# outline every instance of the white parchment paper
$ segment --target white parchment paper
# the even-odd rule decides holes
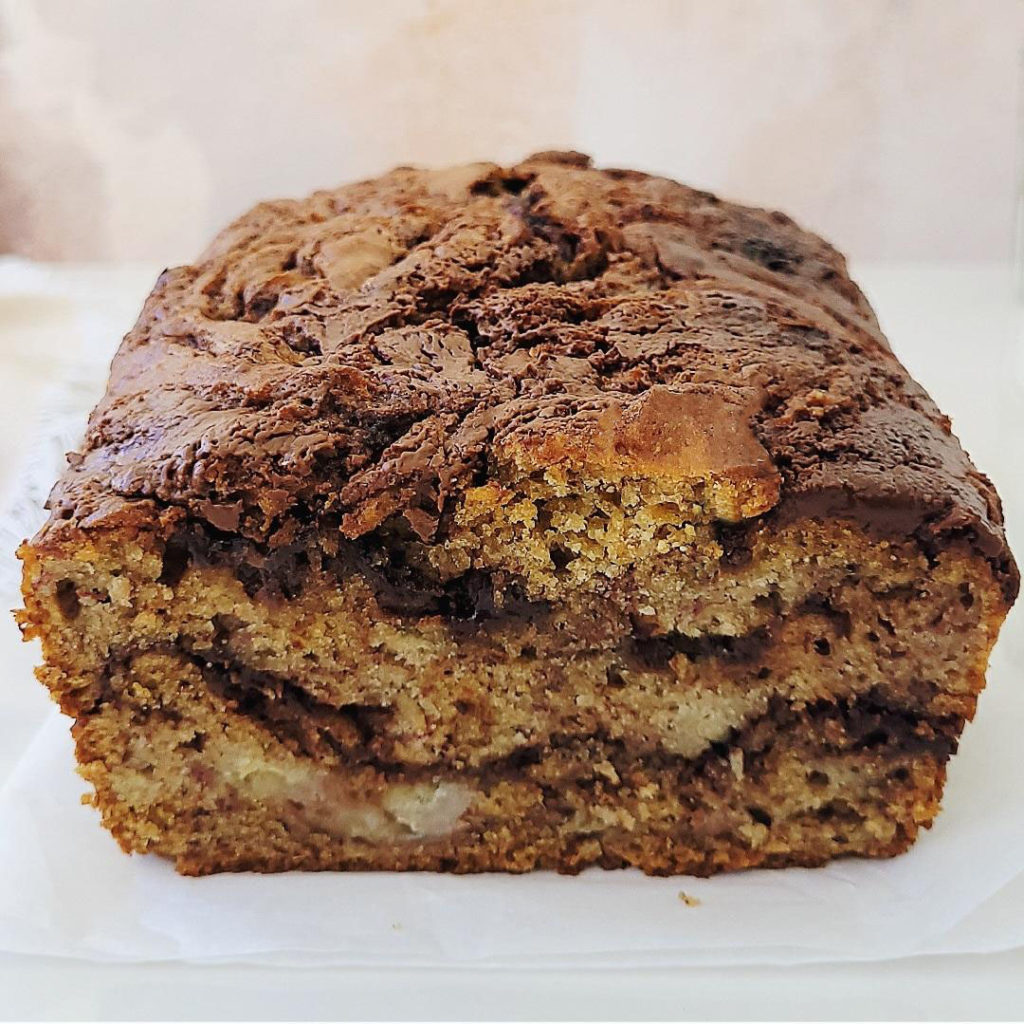
[[[153,857],[125,857],[80,798],[85,786],[75,777],[68,723],[54,712],[0,790],[0,950],[118,961],[245,961],[271,964],[561,966],[613,967],[882,959],[925,953],[986,952],[1024,944],[1024,775],[1021,758],[1024,729],[1023,648],[1019,608],[1006,623],[977,719],[965,732],[961,752],[951,763],[943,814],[908,855],[889,861],[841,861],[819,870],[755,871],[707,880],[646,878],[638,873],[589,871],[573,879],[545,873],[517,877],[360,874],[228,875],[202,879],[178,878],[168,864]],[[37,447],[26,464],[24,484],[0,524],[4,544],[29,532],[40,515],[39,501],[102,382],[104,356],[86,364],[50,394]],[[15,570],[7,552],[1,553],[0,598],[10,608]],[[26,674],[6,686],[34,686]]]

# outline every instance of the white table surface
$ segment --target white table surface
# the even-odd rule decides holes
[[[633,1018],[760,1019],[998,1019],[1024,1016],[1024,949],[996,954],[917,958],[878,963],[792,967],[622,971],[541,971],[272,969],[229,965],[170,964],[119,966],[0,954],[0,1019],[345,1019]],[[1017,449],[1024,437],[1024,343],[1021,339],[1021,310],[1004,266],[897,265],[860,266],[857,273],[898,353],[949,415],[966,447],[1014,506],[1023,509],[1024,467]],[[0,260],[0,503],[11,493],[25,446],[31,441],[34,413],[48,382],[88,344],[90,307],[115,316],[128,329],[155,274],[154,268],[64,268],[31,272],[36,295],[16,296],[2,284],[25,267]],[[35,649],[19,643],[11,618],[0,614],[0,645],[8,677],[0,689],[0,784],[4,780],[50,706],[41,687],[29,685]],[[1009,904],[1022,904],[999,895],[976,914],[978,930],[996,929]],[[1010,518],[1010,535],[1020,553],[1024,524]],[[46,299],[47,281],[60,285],[61,300]],[[1004,400],[994,404],[989,397],[996,381]]]

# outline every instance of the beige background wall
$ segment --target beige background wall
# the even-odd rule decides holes
[[[442,162],[485,157],[509,159],[543,147],[569,146],[589,151],[601,162],[657,170],[741,199],[783,207],[859,258],[1002,259],[1011,252],[1019,164],[1024,3],[1013,0],[621,0],[374,0],[360,3],[302,0],[0,0],[0,249],[45,258],[186,260],[218,226],[260,197],[298,193],[376,172],[398,162]]]

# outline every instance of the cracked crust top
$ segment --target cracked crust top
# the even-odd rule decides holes
[[[916,534],[925,546],[967,536],[989,560],[1011,600],[1018,584],[995,491],[964,454],[945,417],[894,357],[837,251],[783,215],[737,206],[671,181],[631,171],[597,170],[580,154],[546,153],[506,169],[486,162],[437,172],[400,168],[379,178],[298,200],[263,203],[224,230],[195,264],[164,272],[114,360],[108,391],[91,418],[85,441],[51,496],[52,517],[35,542],[44,545],[80,528],[140,521],[169,508],[262,543],[288,542],[296,526],[330,514],[352,538],[400,515],[424,539],[444,530],[444,515],[461,491],[492,478],[559,468],[601,480],[652,476],[700,487],[712,515],[731,522],[766,514],[851,516],[886,534]]]

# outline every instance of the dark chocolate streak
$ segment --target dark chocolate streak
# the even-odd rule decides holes
[[[317,545],[312,531],[301,541],[269,551],[251,541],[193,522],[179,529],[166,544],[160,581],[174,587],[190,566],[227,568],[243,585],[249,596],[268,603],[299,597],[310,578],[343,580],[355,576],[362,577],[383,612],[411,622],[429,616],[443,619],[455,638],[511,623],[524,623],[545,629],[555,609],[551,602],[523,598],[517,580],[506,573],[472,570],[442,582],[407,564],[407,541],[379,530],[355,541],[339,540],[335,555],[327,555]],[[622,620],[622,628],[633,630],[624,653],[649,667],[665,666],[673,655],[681,653],[692,660],[710,654],[736,661],[753,661],[771,641],[772,630],[779,620],[778,606],[766,623],[745,636],[715,636],[689,637],[681,633],[653,636],[650,625],[636,616]],[[720,524],[716,535],[723,548],[721,563],[725,573],[749,563],[753,529],[767,526],[763,524]],[[827,596],[810,594],[794,614],[816,613],[832,620],[836,637],[850,637],[850,614],[833,607]]]
[[[399,771],[411,776],[436,772],[437,765],[411,768],[387,757],[387,750],[374,742],[390,711],[385,707],[348,705],[336,709],[314,699],[300,687],[271,674],[194,658],[207,685],[238,713],[258,723],[295,754],[329,764],[370,765],[385,773]],[[713,744],[696,758],[688,758],[656,748],[640,751],[644,763],[676,768],[686,778],[705,770],[710,762],[727,757],[729,749],[737,746],[755,758],[770,752],[778,734],[836,720],[843,730],[828,741],[830,750],[876,750],[880,756],[903,754],[929,754],[944,762],[955,750],[964,719],[955,716],[926,717],[887,704],[877,691],[863,697],[835,704],[818,702],[798,711],[781,698],[773,698],[766,714],[733,731],[725,741]],[[618,752],[622,770],[626,773],[639,754],[623,741],[602,735],[581,737],[567,734],[555,736],[549,744],[527,747],[484,764],[474,775],[497,780],[541,760],[553,749],[580,746],[595,741]]]
[[[521,619],[541,626],[552,608],[548,602],[528,600],[520,594],[518,582],[504,574],[472,570],[446,581],[437,580],[409,565],[404,541],[378,531],[353,541],[338,539],[336,554],[327,554],[316,545],[313,537],[269,551],[250,541],[193,523],[172,536],[165,547],[160,581],[174,587],[189,566],[228,568],[243,585],[249,596],[270,602],[298,597],[310,577],[342,580],[358,575],[369,585],[381,610],[409,619],[442,616],[456,633],[493,620]]]
[[[747,663],[756,661],[771,644],[771,627],[761,626],[742,636],[705,634],[698,637],[693,637],[676,632],[655,636],[643,635],[639,628],[620,647],[623,656],[648,669],[658,670],[666,668],[675,655],[682,655],[692,662],[707,658],[715,658],[726,662]]]
[[[296,597],[311,572],[342,578],[357,572],[368,583],[382,611],[409,619],[438,616],[444,620],[456,639],[512,624],[544,628],[553,612],[550,602],[527,600],[518,595],[515,582],[476,569],[443,583],[427,577],[404,564],[403,547],[373,537],[341,543],[338,555],[330,556],[297,545],[268,554],[259,552],[251,543],[227,536],[219,538],[196,524],[175,536],[165,552],[163,582],[174,585],[189,565],[227,567],[243,582],[250,596],[271,602]],[[646,670],[669,671],[669,662],[679,654],[692,661],[713,657],[727,663],[750,663],[759,659],[772,642],[773,632],[781,618],[777,611],[768,622],[743,635],[709,634],[694,637],[675,631],[655,636],[644,619],[623,617],[621,627],[632,631],[617,643],[621,667],[634,665]],[[850,636],[850,615],[833,607],[826,595],[811,595],[795,611],[795,615],[813,614],[829,618],[836,638]],[[593,622],[579,622],[571,643],[578,650],[588,646],[584,628]],[[230,628],[215,638],[217,656],[229,652]],[[602,647],[615,645],[615,637],[610,635]],[[275,681],[275,687],[292,685]]]
[[[79,528],[137,522],[168,508],[270,547],[291,542],[295,522],[321,525],[332,516],[349,539],[404,521],[420,539],[443,543],[446,515],[465,488],[493,478],[510,453],[530,453],[548,441],[585,444],[604,413],[637,408],[655,388],[709,398],[709,437],[725,436],[712,420],[750,402],[750,429],[782,480],[780,503],[771,516],[847,516],[888,537],[915,538],[928,552],[963,537],[990,561],[1011,601],[1020,582],[1005,540],[1000,502],[990,482],[974,468],[931,399],[896,360],[839,253],[783,215],[738,206],[668,180],[633,172],[596,170],[583,157],[545,153],[506,169],[490,163],[432,173],[403,168],[376,179],[291,202],[263,203],[223,232],[196,264],[164,272],[114,360],[108,391],[92,416],[85,441],[51,496],[52,516],[38,540]]]

